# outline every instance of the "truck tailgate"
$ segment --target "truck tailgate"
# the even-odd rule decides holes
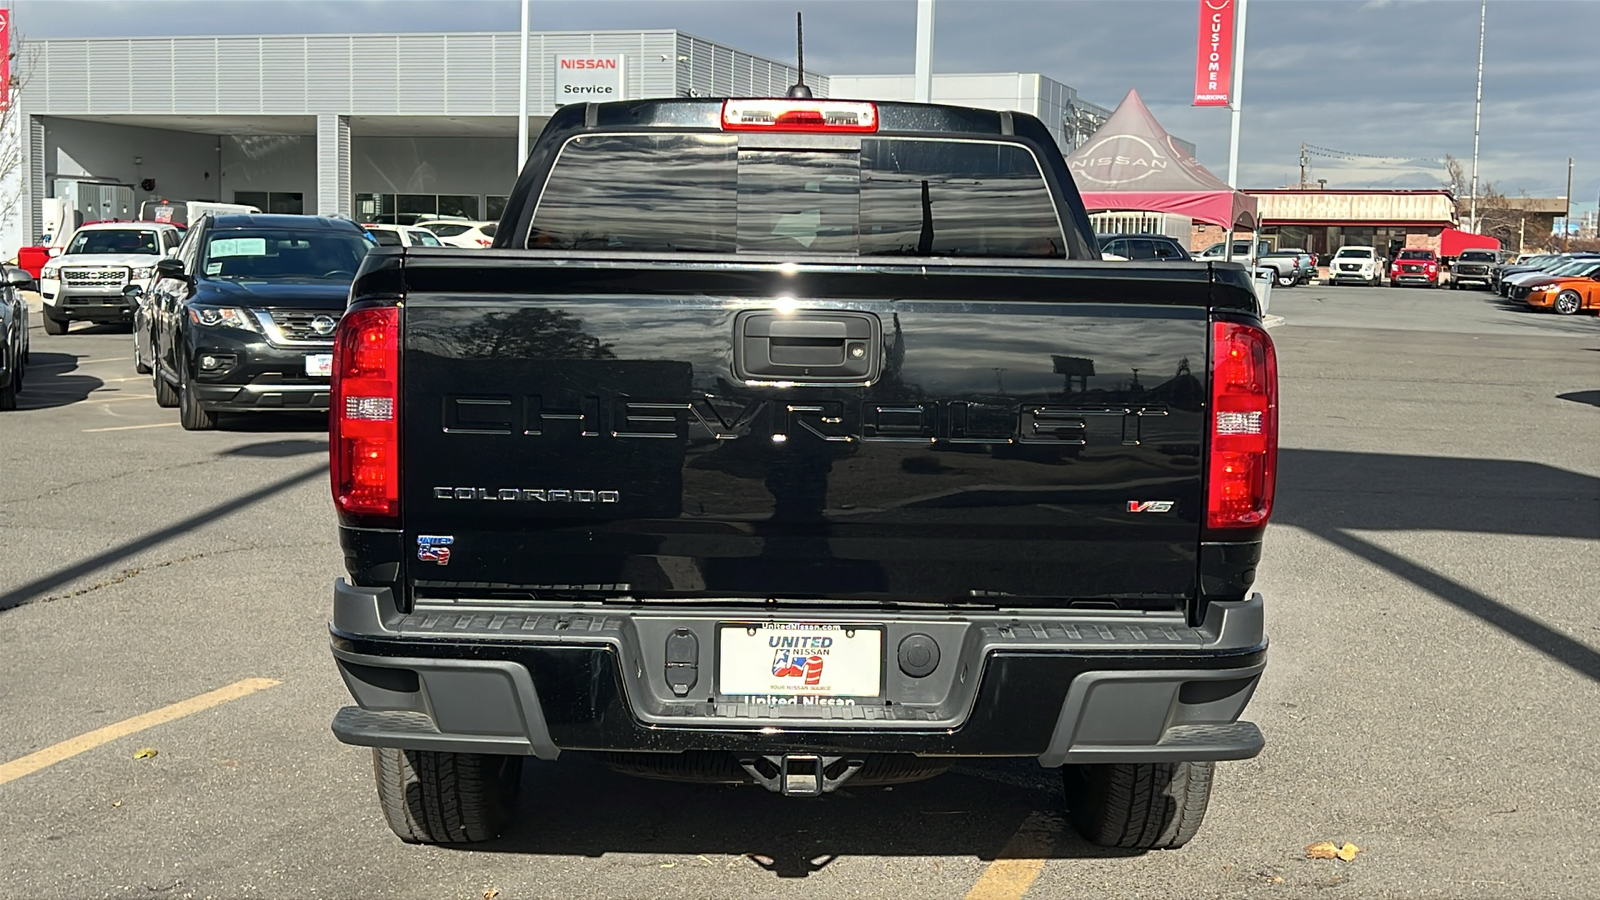
[[[605,597],[1034,605],[1128,601],[1176,607],[1194,594],[1201,529],[1210,277],[1205,265],[1122,266],[1074,264],[1021,268],[604,263],[489,253],[407,255],[403,320],[403,500],[405,540],[421,549],[406,565],[418,596]],[[448,553],[425,552],[448,538]]]

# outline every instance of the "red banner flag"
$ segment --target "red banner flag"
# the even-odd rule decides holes
[[[11,9],[0,9],[0,110],[8,108],[11,97]]]
[[[1229,106],[1231,101],[1231,83],[1234,41],[1235,0],[1200,0],[1200,12],[1194,102],[1194,106]]]

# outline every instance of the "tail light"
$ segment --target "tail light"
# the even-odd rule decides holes
[[[722,129],[729,131],[856,133],[872,133],[879,130],[876,105],[870,102],[838,101],[810,99],[731,99],[724,102],[722,113]]]
[[[335,336],[331,385],[330,438],[332,491],[337,508],[347,514],[369,517],[399,518],[399,309],[393,306],[352,310],[342,318]]]
[[[1270,336],[1261,328],[1229,322],[1215,322],[1212,326],[1211,416],[1207,516],[1207,529],[1257,529],[1268,524],[1274,496],[1278,445],[1277,367],[1275,352]]]

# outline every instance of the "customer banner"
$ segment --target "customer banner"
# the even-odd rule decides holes
[[[1231,80],[1233,57],[1233,34],[1235,14],[1235,0],[1200,0],[1200,8],[1194,106],[1229,106],[1231,101]]]
[[[0,110],[8,108],[11,97],[11,9],[0,9]]]

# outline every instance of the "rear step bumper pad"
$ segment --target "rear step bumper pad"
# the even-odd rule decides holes
[[[358,706],[340,710],[332,726],[339,740],[354,745],[524,755],[553,760],[564,749],[634,751],[728,750],[740,755],[906,752],[922,755],[1036,755],[1043,766],[1107,762],[1232,760],[1257,756],[1265,741],[1254,723],[1238,722],[1267,661],[1261,598],[1213,603],[1199,628],[1145,619],[1051,614],[961,613],[966,631],[948,693],[919,702],[853,706],[760,706],[699,691],[694,702],[661,695],[645,674],[651,667],[638,636],[716,614],[667,609],[463,607],[398,614],[387,590],[354,587],[338,582],[332,633],[336,663]],[[868,616],[931,631],[929,613],[883,613]],[[708,657],[700,664],[708,683],[713,669]]]

